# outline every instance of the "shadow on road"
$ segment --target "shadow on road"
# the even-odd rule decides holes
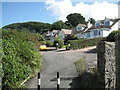
[[[79,75],[79,77],[74,78],[72,81],[72,83],[70,83],[71,88],[100,88],[101,87],[98,79],[96,74],[93,74],[91,73],[86,72],[81,75]]]
[[[65,49],[66,50],[58,50],[55,52],[60,52],[69,51]]]
[[[68,80],[66,81],[70,80],[72,80],[77,77],[60,77],[61,82],[62,81],[66,80],[64,81]],[[57,81],[57,78],[54,78],[49,81]]]
[[[83,52],[86,53],[97,53],[97,48],[93,49]]]

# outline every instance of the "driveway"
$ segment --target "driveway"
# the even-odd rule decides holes
[[[55,88],[57,87],[57,83],[56,79],[57,75],[57,72],[59,72],[61,80],[60,88],[76,88],[80,86],[78,84],[76,80],[73,84],[73,80],[78,77],[78,74],[75,68],[74,62],[78,60],[82,57],[84,56],[86,59],[86,66],[91,64],[96,64],[97,62],[97,54],[94,49],[95,49],[95,47],[91,47],[89,48],[77,50],[67,50],[69,51],[63,50],[46,51],[41,51],[40,53],[42,54],[43,58],[44,66],[42,71],[41,72],[41,88]],[[25,86],[29,88],[37,88],[37,76],[36,76],[32,78],[27,82],[26,81]]]

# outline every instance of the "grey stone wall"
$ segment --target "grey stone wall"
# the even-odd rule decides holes
[[[98,67],[98,78],[100,82],[100,87],[105,88],[110,88],[108,87],[113,88],[114,86],[114,80],[116,68],[115,65],[115,43],[113,42],[105,42],[104,41],[100,42],[97,46],[98,52],[97,57],[98,55],[97,69]]]
[[[119,88],[120,90],[120,36],[117,36],[115,44],[116,44],[116,50],[115,48],[116,52],[115,50],[116,62],[116,88]]]

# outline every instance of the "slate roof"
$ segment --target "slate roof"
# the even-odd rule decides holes
[[[103,24],[98,27],[95,27],[95,25],[93,25],[84,32],[88,32],[93,29],[106,28],[107,28],[111,29],[120,19],[120,18],[116,19],[108,19],[113,22],[110,26],[105,26],[104,23],[105,20],[101,20],[99,21]]]
[[[63,34],[69,35],[67,34],[72,34],[72,30],[64,29],[61,30],[65,33]]]

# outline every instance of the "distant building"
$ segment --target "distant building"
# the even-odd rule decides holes
[[[43,34],[44,37],[46,41],[49,40],[53,42],[54,41],[54,37],[58,37],[59,30],[51,30],[53,31],[48,31],[44,33]]]
[[[59,34],[60,37],[63,41],[67,35],[71,35],[72,34],[72,30],[65,29],[61,29],[61,32],[60,30]]]
[[[89,29],[88,27],[84,33],[84,38],[89,38],[102,37],[107,37],[109,34],[110,33],[115,30],[116,30],[120,29],[118,27],[118,22],[120,19],[119,18],[117,19],[111,19],[105,18],[104,20],[100,20],[95,23],[95,25],[92,25]]]
[[[72,34],[74,34],[78,36],[80,38],[88,38],[103,37],[107,37],[109,34],[110,33],[115,30],[119,30],[120,28],[120,18],[114,19],[110,19],[106,18],[103,20],[96,21],[96,22],[93,26],[90,22],[89,20],[87,23],[87,25],[81,24],[79,24],[75,27],[71,28],[72,30]],[[119,26],[118,24],[119,21]]]

